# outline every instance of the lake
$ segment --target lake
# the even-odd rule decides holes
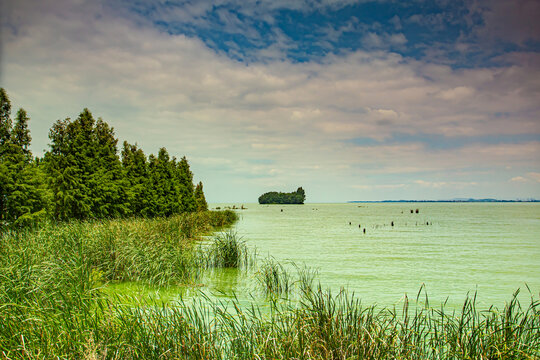
[[[401,303],[405,294],[414,299],[424,283],[432,306],[445,301],[452,307],[460,306],[468,293],[477,292],[477,302],[480,307],[494,305],[502,307],[516,289],[521,288],[523,302],[528,303],[526,283],[537,298],[540,290],[540,203],[348,203],[343,204],[270,205],[244,204],[247,210],[238,210],[240,219],[233,228],[251,248],[256,248],[260,258],[270,256],[285,264],[304,264],[317,270],[320,283],[336,292],[343,286],[361,298],[363,303],[390,306]],[[244,276],[232,269],[207,276],[204,282],[211,294],[235,292],[241,299],[250,296],[253,289],[253,276]],[[223,208],[225,204],[211,204]]]

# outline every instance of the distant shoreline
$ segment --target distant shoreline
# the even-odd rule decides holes
[[[346,203],[523,203],[523,202],[527,203],[540,202],[540,200],[534,199],[519,200],[519,199],[514,200],[492,199],[453,199],[449,200],[390,200],[368,201],[364,201],[360,200],[354,201],[349,201]]]

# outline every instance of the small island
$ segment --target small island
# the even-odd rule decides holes
[[[258,198],[259,204],[304,204],[305,198],[305,192],[301,186],[294,192],[289,193],[277,192],[268,192],[262,195]]]

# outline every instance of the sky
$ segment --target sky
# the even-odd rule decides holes
[[[513,199],[540,198],[540,2],[536,0],[351,1],[347,0],[192,0],[5,0],[0,3],[0,86],[6,88],[14,110],[23,107],[29,113],[33,155],[41,156],[48,148],[48,130],[57,119],[76,118],[84,107],[114,127],[117,138],[138,144],[148,155],[165,146],[172,156],[188,158],[196,182],[202,181],[208,202],[251,203],[266,191],[295,191],[300,185],[306,190],[307,202],[343,202],[353,200],[485,198]]]

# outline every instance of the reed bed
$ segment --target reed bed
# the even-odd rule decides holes
[[[284,265],[270,256],[269,258],[263,259],[255,274],[256,283],[266,297],[272,301],[279,300],[289,300],[296,301],[312,291],[315,284],[315,280],[317,275],[317,271],[305,265],[300,266],[293,262],[289,262]]]
[[[288,298],[293,288],[293,280],[291,275],[284,265],[276,261],[272,257],[264,260],[257,273],[256,279],[266,295],[266,296],[274,298]]]
[[[0,239],[0,358],[13,359],[267,359],[540,359],[540,302],[532,293],[530,303],[522,307],[515,292],[503,309],[491,308],[478,311],[475,296],[468,297],[460,310],[429,307],[427,299],[406,300],[401,309],[366,306],[356,297],[344,290],[335,295],[314,284],[314,272],[301,268],[295,281],[287,280],[288,286],[300,289],[297,301],[271,301],[266,305],[241,305],[237,299],[226,302],[211,300],[202,296],[191,302],[164,303],[156,305],[155,301],[143,303],[107,295],[101,289],[102,281],[128,279],[156,284],[169,283],[168,277],[179,283],[190,277],[183,270],[189,263],[188,250],[193,249],[189,238],[177,233],[180,224],[188,219],[143,220],[145,219],[87,223],[51,224],[38,229],[1,234]],[[142,256],[148,256],[162,264],[149,264]],[[273,270],[281,268],[274,260]],[[206,226],[193,225],[196,230]],[[173,256],[184,256],[181,261]],[[151,247],[164,247],[162,251]]]
[[[89,268],[93,282],[120,281],[138,281],[153,285],[162,286],[190,282],[199,276],[198,260],[194,251],[198,237],[217,228],[215,224],[230,225],[237,215],[230,211],[206,212],[179,215],[164,219],[133,219],[56,223],[48,223],[37,229],[10,231],[0,234],[0,266],[11,259],[24,259],[31,266],[47,266],[52,267],[59,261],[70,261],[77,258]]]
[[[130,306],[101,297],[79,292],[81,296],[65,299],[60,308],[40,303],[23,321],[9,322],[10,327],[2,326],[0,334],[2,355],[7,358],[151,359],[158,358],[207,359],[486,359],[538,359],[540,346],[538,302],[532,301],[528,307],[522,308],[515,297],[500,311],[493,309],[478,312],[474,308],[474,299],[467,299],[461,312],[457,313],[420,307],[411,312],[406,304],[401,311],[362,306],[359,300],[343,291],[335,296],[318,288],[311,291],[296,305],[280,305],[275,302],[271,311],[255,306],[242,307],[234,300],[229,304],[202,299],[192,304],[181,303],[157,306],[153,304]]]
[[[208,245],[199,249],[198,257],[202,261],[200,267],[205,268],[239,268],[246,269],[251,267],[255,262],[256,252],[249,250],[245,242],[233,231],[229,231],[216,234]]]

